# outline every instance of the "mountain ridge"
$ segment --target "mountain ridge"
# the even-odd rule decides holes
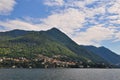
[[[91,46],[84,46],[85,48],[89,50],[102,57],[106,60],[112,64],[119,64],[120,62],[120,56],[114,52],[103,46],[99,47]]]
[[[18,30],[18,29],[10,31],[4,32],[0,32],[0,50],[0,56],[5,56],[18,57],[22,56],[27,57],[34,56],[40,54],[48,56],[59,55],[63,55],[68,57],[65,59],[69,58],[69,60],[79,61],[79,60],[83,62],[88,63],[88,61],[93,64],[101,63],[109,64],[109,61],[107,60],[103,57],[98,54],[97,54],[93,51],[88,49],[84,46],[79,45],[71,39],[64,33],[58,29],[56,28],[52,28],[52,29],[45,31],[34,31]],[[7,51],[4,51],[5,50],[1,47],[8,47],[8,49],[4,49]],[[5,53],[3,55],[2,51],[3,52]],[[13,50],[10,50],[11,49]]]

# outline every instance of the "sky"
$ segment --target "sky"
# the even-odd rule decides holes
[[[110,49],[118,54],[120,54],[120,0],[0,0],[0,32],[7,31],[15,29],[30,30],[38,31],[43,30],[47,30],[52,28],[55,27],[59,29],[66,34],[73,40],[80,45],[93,45],[98,47],[100,46],[104,46]]]

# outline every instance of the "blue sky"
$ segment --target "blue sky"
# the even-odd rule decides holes
[[[81,45],[89,45],[100,46],[104,46],[119,54],[120,54],[120,0],[0,0],[0,31],[6,31],[15,29],[32,30],[38,31],[43,30],[47,30],[53,27],[55,27],[59,29],[65,33],[77,43]]]

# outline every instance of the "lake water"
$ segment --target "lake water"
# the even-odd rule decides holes
[[[118,69],[0,69],[0,80],[120,80],[120,70]]]

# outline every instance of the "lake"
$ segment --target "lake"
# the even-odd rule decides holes
[[[120,80],[120,70],[118,69],[0,69],[0,80]]]

